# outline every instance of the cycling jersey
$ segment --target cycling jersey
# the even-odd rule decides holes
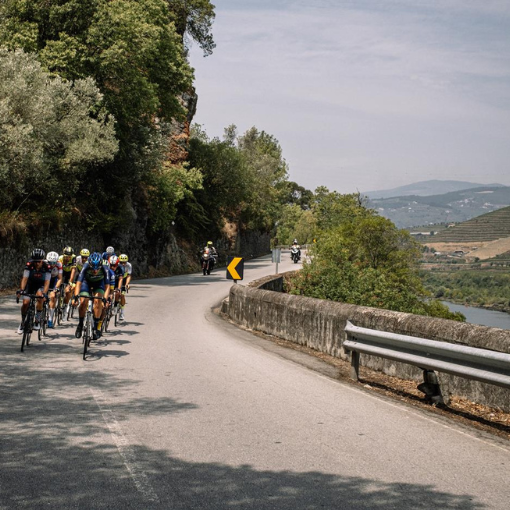
[[[76,257],[76,267],[79,273],[83,268],[83,267],[86,263],[87,262],[83,261],[82,256],[80,255]]]
[[[46,281],[50,280],[51,276],[51,272],[49,267],[46,261],[44,261],[39,269],[36,268],[35,261],[29,260],[26,265],[23,274],[23,278],[28,278],[27,284],[25,289],[24,289],[26,293],[31,294],[35,294],[36,292],[44,287]]]
[[[61,262],[63,271],[63,283],[69,283],[72,271],[76,266],[76,258],[74,254],[69,256],[65,255],[61,255],[59,258],[59,262]]]
[[[49,265],[49,268],[51,272],[50,289],[55,289],[57,281],[58,281],[60,275],[64,274],[63,273],[62,265],[60,261],[57,261],[57,263],[53,265]]]
[[[101,266],[96,274],[90,267],[88,263],[86,263],[83,268],[78,277],[77,282],[81,282],[80,292],[80,296],[87,297],[92,293],[99,292],[104,293],[105,290],[110,283],[108,268]]]
[[[124,270],[124,275],[125,277],[132,274],[132,266],[130,262],[128,262],[119,264]]]

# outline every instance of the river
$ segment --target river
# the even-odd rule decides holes
[[[470,323],[506,329],[510,329],[510,314],[508,313],[490,310],[482,308],[470,307],[445,301],[441,301],[453,312],[461,312],[466,317],[466,321]]]

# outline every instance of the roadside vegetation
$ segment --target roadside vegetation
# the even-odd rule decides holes
[[[309,224],[313,225],[310,258],[304,261],[302,270],[287,280],[287,292],[294,294],[423,315],[453,319],[460,321],[466,320],[462,314],[450,312],[447,307],[430,296],[423,286],[418,273],[418,263],[420,255],[420,247],[405,230],[397,229],[391,221],[378,215],[375,210],[367,208],[359,194],[342,195],[322,187],[317,189],[311,200],[309,213],[313,219]],[[283,224],[278,230],[284,231]]]
[[[435,298],[474,306],[485,307],[497,310],[510,312],[510,275],[506,271],[482,270],[459,270],[457,271],[422,271],[421,275],[425,288],[433,294]]]

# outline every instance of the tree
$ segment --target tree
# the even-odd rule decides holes
[[[25,53],[21,50],[11,51],[0,48],[0,208],[14,211],[37,209],[40,203],[44,203],[49,210],[63,203],[74,195],[86,171],[92,166],[111,161],[119,148],[115,138],[113,117],[108,115],[102,105],[103,96],[90,78],[68,83],[59,77],[52,77],[44,71],[34,55]]]
[[[188,33],[191,40],[195,40],[203,51],[204,57],[211,55],[216,45],[211,32],[213,22],[215,17],[214,6],[207,0],[169,0],[169,7],[175,17],[176,32],[181,36],[184,45],[188,45],[185,39]]]
[[[155,115],[164,120],[169,120],[184,113],[177,96],[191,87],[192,71],[184,58],[181,37],[176,33],[167,0],[64,0],[59,2],[12,0],[5,0],[0,9],[0,44],[12,49],[21,48],[29,52],[37,53],[40,61],[47,70],[70,81],[91,76],[104,95],[107,109],[115,116],[121,140],[128,138],[133,129],[142,126],[152,126]]]
[[[238,148],[244,159],[250,180],[250,198],[242,213],[241,219],[244,226],[250,229],[259,229],[269,232],[273,230],[275,223],[280,216],[285,199],[287,184],[287,164],[284,160],[281,147],[275,137],[263,131],[258,131],[254,126],[238,139]]]

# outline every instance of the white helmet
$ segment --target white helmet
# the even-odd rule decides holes
[[[52,251],[47,254],[46,260],[52,265],[57,263],[59,259],[59,255],[57,252],[53,251]]]
[[[108,246],[106,249],[106,251],[109,255],[114,254],[115,251],[113,247],[112,246]]]

